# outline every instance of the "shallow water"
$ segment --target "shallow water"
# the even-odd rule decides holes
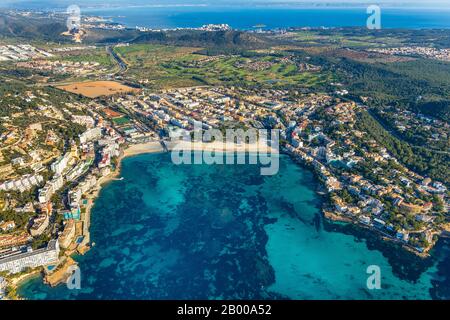
[[[82,276],[82,290],[69,290],[63,285],[53,289],[45,286],[39,278],[28,281],[19,290],[19,294],[30,299],[257,299],[280,298],[305,299],[429,299],[433,297],[450,298],[444,289],[448,287],[448,245],[440,243],[432,259],[423,261],[350,225],[325,223],[320,213],[321,200],[314,191],[317,185],[314,177],[309,171],[298,166],[285,156],[281,156],[279,175],[262,177],[258,166],[244,165],[205,165],[177,166],[172,164],[168,154],[150,154],[124,159],[122,169],[123,181],[114,181],[104,187],[92,211],[92,240],[97,245],[86,255],[78,258]],[[381,290],[368,290],[366,269],[370,265],[378,265],[381,269]]]

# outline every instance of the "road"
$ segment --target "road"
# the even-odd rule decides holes
[[[108,46],[107,45],[106,50],[113,58],[117,63],[118,64],[120,69],[120,73],[127,71],[128,67],[126,63],[115,53],[112,46]]]

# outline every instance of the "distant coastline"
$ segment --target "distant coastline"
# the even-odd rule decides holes
[[[326,27],[330,28],[345,27],[365,27],[367,18],[366,6],[334,6],[326,7],[304,6],[248,6],[242,7],[217,5],[199,6],[167,6],[129,6],[82,8],[83,13],[87,15],[95,15],[112,18],[114,22],[122,24],[130,28],[143,27],[157,29],[188,28],[200,27],[205,24],[227,24],[238,30],[256,30],[255,26],[264,25],[266,30],[283,29],[299,27]],[[383,11],[382,22],[382,28],[429,29],[450,28],[450,8],[412,7],[393,7],[381,5]]]
[[[87,0],[82,0],[77,2],[80,7],[88,9],[129,8],[162,7],[215,7],[219,6],[226,7],[237,7],[242,6],[242,2],[236,0],[232,0],[218,4],[213,1],[209,1],[202,3],[194,3],[193,1],[186,3],[179,1],[175,1],[166,4],[158,3],[148,4],[147,1],[119,1],[115,3],[106,4],[99,2]],[[263,0],[255,1],[247,1],[246,6],[252,8],[283,8],[306,9],[335,9],[339,8],[346,9],[367,7],[368,3],[363,1],[351,3],[347,1],[333,2],[322,1],[310,2],[303,0],[297,2],[267,1]],[[381,1],[377,2],[384,7],[390,9],[401,9],[406,8],[410,9],[433,10],[442,10],[444,1],[427,1],[423,3],[407,1],[395,1]],[[7,2],[0,4],[0,7],[19,9],[26,7],[37,9],[44,9],[51,8],[54,10],[64,8],[72,2],[68,1],[45,0],[35,4],[26,3],[25,5],[18,3]],[[443,9],[450,8],[449,5]]]

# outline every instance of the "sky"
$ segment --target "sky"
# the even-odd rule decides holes
[[[420,6],[438,8],[443,6],[450,7],[450,0],[0,0],[0,6],[5,6],[25,8],[44,8],[64,6],[71,4],[76,4],[82,6],[92,6],[125,5],[143,5],[160,4],[164,5],[173,4],[194,4],[225,5],[231,4],[236,5],[249,5],[253,4],[266,5],[312,5],[323,4],[337,5],[335,4],[360,5],[377,4],[393,6]]]

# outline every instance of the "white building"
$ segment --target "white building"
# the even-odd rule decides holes
[[[78,207],[81,200],[82,194],[82,190],[79,188],[77,188],[70,191],[69,190],[68,196],[69,206],[70,204],[71,208]]]
[[[79,188],[80,188],[82,194],[86,193],[87,192],[93,188],[96,185],[97,181],[96,177],[92,175],[88,177],[85,180],[79,184]]]
[[[73,122],[78,124],[87,126],[89,128],[93,128],[95,124],[95,120],[92,117],[88,116],[77,115],[73,115],[72,118]]]
[[[44,203],[48,202],[56,191],[62,188],[64,184],[64,180],[62,176],[60,175],[56,175],[52,180],[47,182],[46,184],[43,188],[39,190],[39,194],[38,199],[40,203]]]
[[[47,248],[39,249],[34,251],[30,248],[27,252],[16,254],[11,255],[0,259],[0,272],[6,271],[13,274],[18,273],[22,271],[26,268],[34,268],[51,264],[57,263],[59,255],[60,249],[59,244],[57,240],[51,240],[48,244]]]
[[[51,198],[54,192],[53,188],[47,182],[46,186],[43,187],[45,188],[40,189],[38,197],[38,199],[41,204],[43,203],[47,203]]]
[[[62,176],[60,175],[56,175],[58,176],[53,177],[53,179],[49,182],[52,187],[54,191],[56,191],[62,188],[64,184],[64,180]]]
[[[21,179],[16,180],[6,181],[0,184],[0,190],[7,191],[11,191],[13,190],[23,192],[29,190],[43,181],[43,177],[39,175],[34,176],[32,175],[25,175],[20,178]]]
[[[83,144],[91,141],[100,139],[102,137],[102,133],[101,128],[97,127],[90,129],[85,132],[79,136],[80,140],[80,143]]]
[[[51,170],[57,174],[59,175],[63,175],[62,174],[67,167],[69,163],[71,157],[70,153],[66,153],[65,155],[61,157],[55,162],[51,165]]]

